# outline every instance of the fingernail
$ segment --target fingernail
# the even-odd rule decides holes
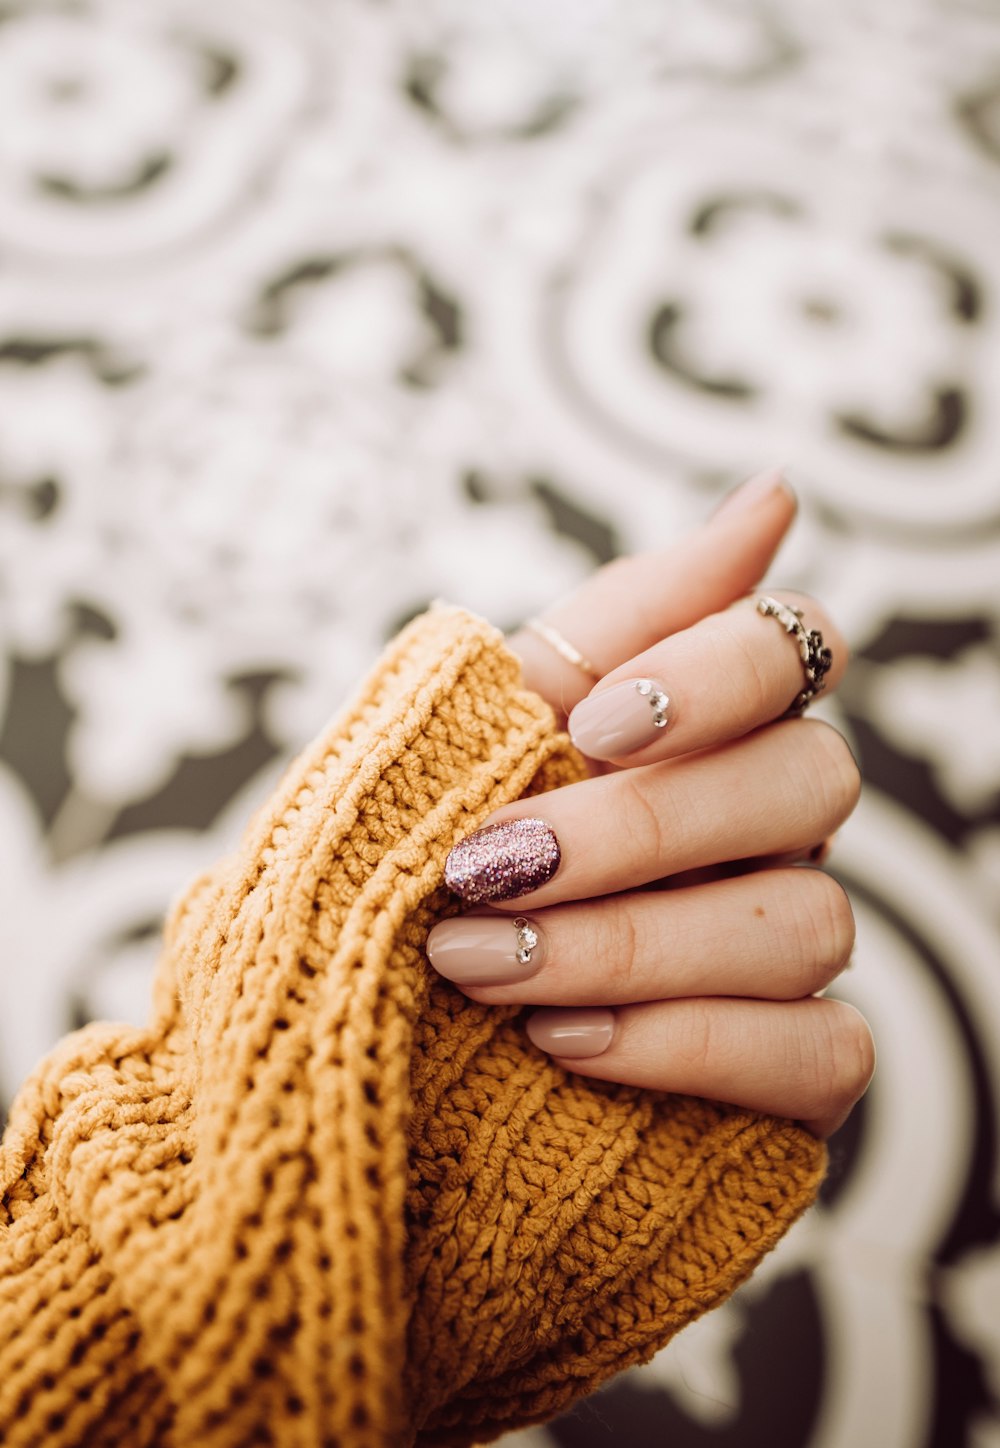
[[[573,743],[585,754],[594,759],[608,760],[629,754],[659,737],[668,724],[669,696],[659,679],[640,678],[627,680],[590,695],[574,707],[569,716],[568,729]]]
[[[772,468],[751,477],[727,494],[712,516],[713,521],[725,515],[727,519],[756,507],[768,500],[776,493],[784,493],[794,504],[796,500],[794,492],[780,469]]]
[[[502,821],[474,832],[451,850],[445,865],[445,881],[468,905],[509,900],[539,888],[552,878],[559,866],[561,855],[558,841],[551,827],[543,820],[529,817]]]
[[[539,929],[523,916],[467,916],[448,919],[436,925],[427,936],[426,951],[433,967],[440,975],[460,985],[495,985],[519,982],[533,975],[540,967],[544,950]]]
[[[535,1012],[526,1022],[526,1031],[533,1044],[550,1054],[577,1059],[593,1057],[605,1051],[611,1043],[614,1030],[614,1013],[608,1009],[596,1008],[579,1010],[545,1009]]]

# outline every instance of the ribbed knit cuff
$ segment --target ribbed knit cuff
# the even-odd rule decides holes
[[[193,883],[171,912],[147,1030],[93,1025],[62,1042],[19,1093],[0,1155],[0,1437],[12,1448],[116,1444],[368,1448],[471,1443],[549,1416],[623,1366],[647,1357],[686,1321],[726,1297],[813,1197],[823,1171],[824,1148],[794,1125],[707,1103],[571,1077],[528,1043],[516,1010],[478,1007],[430,971],[422,949],[431,924],[457,907],[442,883],[448,849],[501,803],[580,778],[583,766],[542,700],[521,688],[517,661],[491,626],[444,605],[413,621],[392,644],[348,706],[290,766],[232,857]]]

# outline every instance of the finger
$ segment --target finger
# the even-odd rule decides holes
[[[688,999],[604,1009],[538,1011],[528,1019],[526,1030],[532,1042],[574,1073],[656,1090],[699,1096],[801,1121],[819,1136],[827,1136],[840,1126],[869,1084],[875,1068],[874,1044],[868,1024],[855,1008],[835,1000],[810,998],[786,1003],[725,999]]]
[[[600,569],[569,596],[544,611],[543,620],[557,629],[603,675],[663,638],[724,607],[753,588],[763,576],[793,520],[797,506],[794,494],[779,472],[773,470],[750,479],[727,500],[706,525],[687,538],[664,549],[620,558]],[[521,629],[507,641],[521,659],[524,683],[547,699],[558,712],[566,713],[591,689],[594,680],[578,666],[567,662],[531,630]]]
[[[666,893],[626,893],[598,900],[550,907],[525,915],[500,912],[454,917],[433,927],[426,949],[433,967],[480,1002],[573,1006],[610,1005],[686,997],[725,996],[796,1000],[826,988],[847,964],[855,939],[854,917],[846,893],[836,881],[818,871],[786,868]]]
[[[470,905],[488,903],[508,908],[515,899],[521,909],[613,893],[721,861],[806,851],[840,825],[857,803],[861,783],[857,767],[842,735],[819,720],[791,720],[769,726],[739,742],[670,761],[607,774],[506,806],[452,850],[446,863],[446,882]]]
[[[613,671],[571,711],[568,726],[574,744],[593,759],[633,765],[672,757],[742,735],[784,714],[808,681],[797,639],[772,617],[761,615],[755,597],[745,597],[728,609],[705,618],[650,648]],[[799,593],[779,592],[774,597],[802,611],[802,627],[807,631],[818,630],[832,653],[832,664],[822,683],[832,691],[843,676],[848,656],[847,642],[819,603]]]

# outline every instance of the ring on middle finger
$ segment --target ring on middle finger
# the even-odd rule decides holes
[[[805,685],[789,706],[784,717],[795,717],[801,715],[825,687],[825,676],[830,670],[833,660],[832,651],[824,644],[823,635],[818,629],[807,630],[803,623],[803,610],[768,596],[760,596],[757,600],[757,610],[763,617],[772,617],[791,635],[795,636],[805,676]]]
[[[666,638],[614,672],[571,710],[567,725],[572,740],[592,760],[635,763],[669,759],[745,735],[766,724],[801,713],[823,689],[835,686],[845,667],[847,648],[840,632],[821,607],[800,595],[774,597],[746,595],[732,606]],[[790,634],[794,648],[782,639],[782,631]]]

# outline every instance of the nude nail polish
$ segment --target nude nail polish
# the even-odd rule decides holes
[[[627,755],[659,738],[670,722],[670,698],[663,684],[657,679],[642,678],[627,680],[588,696],[570,712],[568,729],[574,744],[585,754],[594,759],[608,760]]]
[[[600,1055],[610,1046],[614,1032],[614,1012],[604,1008],[583,1009],[542,1009],[531,1015],[526,1024],[526,1031],[533,1044],[550,1054],[573,1059],[584,1059]]]
[[[713,521],[724,516],[727,520],[739,513],[747,511],[767,501],[776,493],[781,492],[795,504],[795,494],[780,468],[773,468],[754,475],[730,491],[723,499],[712,516]]]
[[[460,985],[497,985],[520,982],[535,974],[543,962],[544,946],[541,933],[533,921],[517,915],[472,915],[455,917],[439,923],[428,933],[426,952],[435,970],[444,977]]]
[[[529,817],[506,820],[476,831],[452,849],[446,861],[445,878],[447,885],[469,905],[509,900],[538,889],[554,876],[560,864],[561,854],[557,837],[549,825],[541,819]]]

